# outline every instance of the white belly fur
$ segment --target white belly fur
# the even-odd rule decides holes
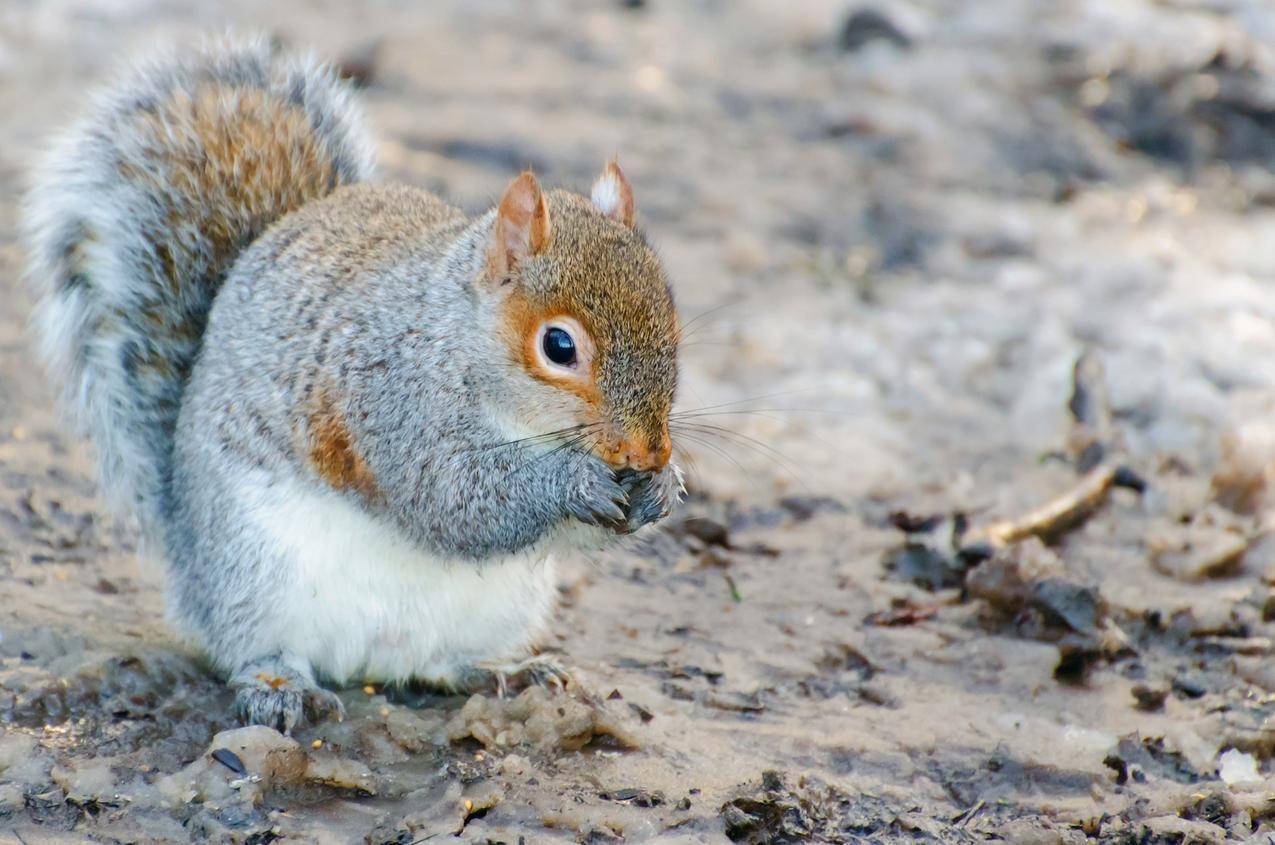
[[[375,520],[335,493],[319,493],[288,483],[272,486],[268,502],[258,501],[253,515],[291,565],[293,589],[282,599],[270,631],[264,632],[283,651],[309,661],[318,675],[336,682],[420,679],[448,682],[477,661],[521,658],[542,628],[553,605],[555,587],[553,559],[544,548],[480,565],[462,560],[446,561],[420,551],[392,527]]]

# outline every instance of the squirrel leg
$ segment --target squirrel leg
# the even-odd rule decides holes
[[[237,716],[246,724],[266,725],[287,734],[308,720],[316,722],[328,719],[344,719],[344,708],[338,696],[318,684],[309,668],[277,652],[247,663],[227,682],[236,692],[234,708]]]

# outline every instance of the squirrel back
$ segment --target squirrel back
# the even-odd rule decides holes
[[[165,59],[137,68],[101,95],[87,117],[61,137],[37,174],[24,208],[30,279],[38,298],[35,322],[46,359],[64,389],[63,404],[81,429],[95,441],[103,486],[112,497],[131,505],[147,534],[161,518],[170,477],[174,430],[191,366],[198,354],[210,307],[236,257],[277,219],[341,186],[370,178],[373,153],[358,109],[334,73],[309,58],[280,56],[263,38],[244,42],[215,44],[188,57]]]

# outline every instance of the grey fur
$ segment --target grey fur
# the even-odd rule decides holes
[[[309,716],[340,714],[340,702],[318,687],[314,666],[281,649],[271,623],[306,585],[294,583],[288,552],[268,537],[259,520],[286,485],[336,495],[390,533],[441,559],[480,566],[571,538],[595,543],[661,518],[681,494],[680,473],[671,465],[654,477],[632,476],[623,482],[580,440],[510,442],[511,417],[564,403],[560,391],[530,378],[502,340],[499,291],[480,283],[495,212],[471,220],[426,192],[403,186],[359,184],[371,171],[369,147],[343,88],[310,61],[277,57],[260,41],[149,66],[102,99],[89,119],[72,131],[40,175],[28,202],[33,280],[41,296],[39,326],[73,411],[97,443],[105,484],[129,497],[149,533],[161,538],[170,566],[170,608],[181,626],[195,635],[237,690],[236,708],[244,719],[289,730]],[[304,106],[313,135],[335,164],[328,194],[284,215],[258,209],[242,230],[243,253],[214,260],[203,228],[186,226],[172,214],[211,205],[199,196],[162,197],[152,183],[171,149],[141,146],[128,121],[154,113],[156,100],[206,84],[257,91]],[[614,359],[609,377],[630,395],[649,387],[651,407],[666,414],[675,381],[675,343]],[[671,300],[660,270],[653,284],[659,301],[628,303],[650,325],[673,325]],[[577,197],[553,194],[550,211],[566,220],[602,217]],[[657,268],[640,236],[606,222],[608,239]],[[164,251],[179,243],[192,257],[173,286]],[[315,453],[330,446],[344,463],[332,471]],[[121,178],[120,162],[152,174],[151,180]],[[549,284],[560,256],[532,267]],[[164,365],[149,381],[136,362],[144,359]],[[250,211],[224,202],[217,212],[243,217]],[[322,441],[324,423],[339,425],[339,438]],[[164,142],[178,148],[196,140],[177,136]]]
[[[600,527],[599,539],[627,520],[630,531],[665,513],[668,488],[627,517],[629,499],[610,468],[592,454],[549,446],[501,445],[505,437],[490,423],[496,408],[529,390],[524,373],[504,364],[488,307],[467,282],[477,275],[491,219],[465,220],[423,192],[400,186],[351,186],[288,216],[250,248],[236,264],[211,312],[203,351],[192,375],[177,432],[168,543],[176,611],[184,626],[197,632],[216,663],[239,673],[238,661],[272,645],[259,638],[273,611],[296,589],[256,532],[242,490],[288,476],[318,487],[324,483],[304,460],[304,411],[322,389],[342,398],[339,411],[382,493],[368,502],[355,489],[343,493],[436,554],[481,561],[537,545],[570,517]],[[241,707],[250,719],[267,719],[281,706],[293,722],[298,714],[257,686]]]
[[[202,195],[173,178],[167,155],[201,156],[202,138],[172,132],[158,145],[137,129],[138,121],[167,119],[163,107],[177,93],[190,97],[203,85],[226,91],[258,90],[303,108],[318,144],[332,157],[337,183],[360,182],[372,174],[372,150],[357,107],[335,75],[309,58],[278,56],[263,38],[239,42],[215,42],[183,59],[169,54],[129,70],[97,96],[86,116],[59,139],[35,175],[22,214],[29,251],[29,278],[39,298],[35,319],[44,352],[63,391],[63,405],[79,428],[95,441],[104,491],[136,513],[147,536],[156,533],[169,473],[172,439],[187,374],[198,350],[206,314],[233,255],[215,255],[207,223],[224,223],[248,244],[283,211],[267,207],[235,210],[232,198],[221,199],[231,221],[207,221],[217,197]],[[181,285],[169,284],[170,264]]]

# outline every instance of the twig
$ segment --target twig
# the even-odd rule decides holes
[[[1074,363],[1072,392],[1067,405],[1074,423],[1068,438],[1068,449],[1074,458],[1078,472],[1085,472],[1097,466],[1105,459],[1110,459],[1112,451],[1120,451],[1119,439],[1112,421],[1113,417],[1103,362],[1094,350],[1085,350]]]
[[[981,542],[990,544],[995,550],[1033,536],[1049,540],[1077,527],[1095,513],[1106,501],[1116,482],[1120,468],[1106,464],[1093,468],[1069,491],[1018,518],[1000,521],[972,530],[965,540],[965,545],[975,545]]]
[[[952,820],[955,825],[962,828],[968,827],[980,813],[985,809],[986,803],[984,799],[980,799],[977,803],[973,805],[959,814]]]
[[[1087,350],[1076,361],[1073,370],[1073,389],[1068,405],[1074,423],[1069,445],[1078,471],[1084,473],[1076,485],[1061,495],[1017,518],[995,522],[974,530],[964,539],[963,548],[988,553],[1031,537],[1052,540],[1081,525],[1105,504],[1113,487],[1125,487],[1142,493],[1147,483],[1132,469],[1119,463],[1123,450],[1117,442],[1119,438],[1113,424],[1104,366],[1095,351]]]

